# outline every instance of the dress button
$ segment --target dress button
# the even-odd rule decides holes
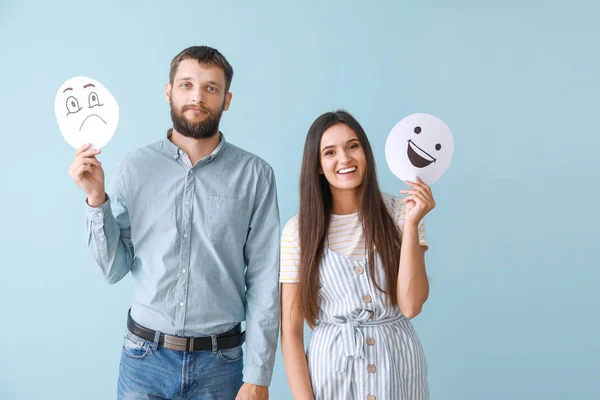
[[[374,313],[373,311],[369,311],[369,318],[372,319],[374,318]]]
[[[376,397],[373,395],[368,395],[367,398],[367,400],[376,400]]]
[[[370,303],[372,300],[371,296],[369,295],[365,295],[363,298],[363,299],[366,303]]]
[[[356,266],[358,267],[355,267],[355,272],[358,274],[362,274],[364,272],[364,268],[360,266]]]
[[[372,346],[375,344],[375,339],[371,337],[368,337],[366,341],[367,345]]]
[[[369,365],[368,365],[367,369],[369,373],[375,373],[376,369],[375,365],[371,365],[373,364]]]

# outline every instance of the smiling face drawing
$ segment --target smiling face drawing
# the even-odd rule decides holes
[[[99,82],[91,78],[79,76],[70,79],[59,88],[55,98],[55,113],[59,127],[64,138],[73,148],[78,148],[84,144],[91,143],[94,148],[101,148],[107,144],[115,133],[119,117],[119,107],[116,101],[109,91]]]
[[[392,171],[399,179],[415,181],[417,176],[426,184],[431,185],[445,173],[451,162],[454,150],[454,143],[452,133],[445,123],[432,115],[424,114],[412,114],[403,119],[395,125],[387,138],[385,152],[388,165]]]

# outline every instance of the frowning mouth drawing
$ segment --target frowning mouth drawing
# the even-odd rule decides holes
[[[100,119],[105,125],[107,124],[99,115],[95,114],[90,114],[89,116],[85,118],[81,125],[79,129],[80,132],[84,124],[88,119],[92,117],[96,117]]]

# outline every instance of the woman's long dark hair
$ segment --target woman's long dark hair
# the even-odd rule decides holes
[[[323,114],[314,121],[307,134],[303,156],[300,185],[299,237],[300,243],[300,292],[301,310],[304,318],[311,327],[315,327],[318,314],[319,268],[324,250],[326,237],[331,219],[332,196],[329,184],[324,175],[320,173],[320,144],[323,133],[336,124],[344,124],[355,132],[362,146],[366,160],[366,169],[361,187],[359,203],[359,214],[362,224],[370,276],[378,289],[387,294],[390,300],[395,304],[397,297],[396,293],[401,241],[400,233],[383,200],[377,180],[374,156],[365,132],[355,118],[345,111],[337,111]],[[385,274],[385,290],[375,278],[375,252],[379,255]]]

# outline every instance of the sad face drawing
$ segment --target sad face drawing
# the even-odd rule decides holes
[[[73,148],[78,148],[87,143],[91,143],[94,148],[102,148],[110,141],[114,134],[118,123],[119,115],[119,107],[114,97],[99,81],[79,75],[68,80],[59,89],[55,98],[55,113],[59,127],[64,138]]]

